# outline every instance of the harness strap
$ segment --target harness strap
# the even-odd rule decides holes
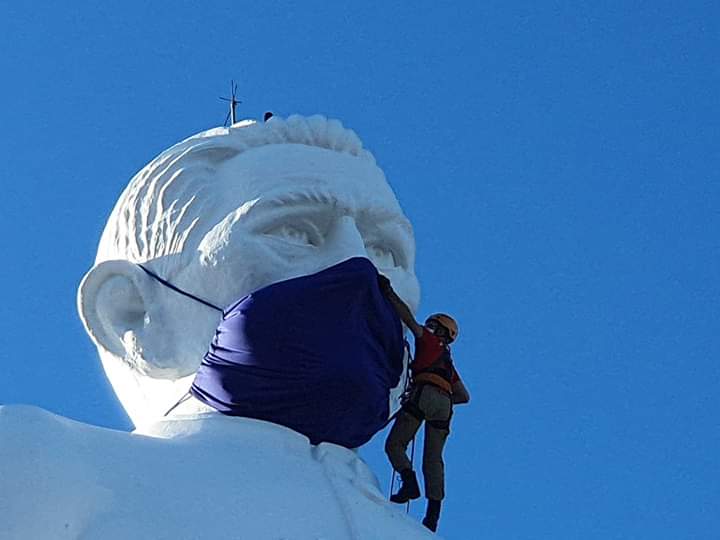
[[[429,372],[421,372],[416,375],[414,380],[416,384],[431,384],[439,388],[445,392],[451,395],[452,393],[452,385],[443,377],[437,374]]]
[[[425,418],[425,414],[416,403],[409,401],[404,405],[402,410],[413,417],[422,422]]]
[[[421,422],[425,420],[425,414],[420,407],[419,404],[421,396],[424,389],[421,385],[420,387],[415,387],[415,390],[411,394],[411,398],[407,402],[403,404],[402,411],[412,416]]]

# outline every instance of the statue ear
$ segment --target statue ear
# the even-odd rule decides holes
[[[142,349],[141,345],[152,323],[161,317],[153,317],[154,295],[157,291],[151,278],[137,265],[125,260],[104,261],[91,269],[84,277],[79,288],[77,300],[79,313],[87,332],[98,347],[142,369],[138,363],[144,363],[138,354]]]

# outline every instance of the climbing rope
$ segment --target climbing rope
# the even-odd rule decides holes
[[[409,343],[405,340],[405,348],[408,353],[408,362],[405,368],[405,384],[403,389],[403,393],[401,397],[401,408],[387,420],[386,425],[393,421],[402,411],[402,407],[407,396],[410,380],[409,366],[413,359],[410,350]],[[389,496],[393,493],[394,490],[395,480],[397,472],[391,467],[392,472],[390,485]],[[411,452],[411,468],[414,469],[414,459],[416,434],[412,439]],[[409,513],[410,501],[408,501],[406,505],[406,513]]]
[[[414,462],[415,446],[416,436],[414,436],[412,440],[411,449],[411,459],[410,457],[411,464],[411,468],[414,469]],[[395,479],[396,475],[396,471],[393,469],[389,493],[391,494],[394,490]],[[406,513],[409,513],[410,505],[409,499],[406,505]]]
[[[411,463],[411,467],[414,471],[414,462],[415,446],[415,442],[416,436],[414,436],[412,440],[411,451],[411,457],[410,459]],[[408,500],[406,504],[406,514],[408,514],[409,513],[410,505],[411,500]]]

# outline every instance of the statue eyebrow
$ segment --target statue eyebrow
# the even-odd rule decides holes
[[[351,205],[346,203],[342,203],[338,197],[323,189],[308,189],[301,191],[288,191],[272,194],[267,198],[261,198],[259,204],[266,204],[272,206],[283,206],[297,204],[310,203],[321,204],[325,206],[331,206],[343,209],[352,210]]]
[[[312,204],[318,204],[335,208],[340,212],[345,212],[355,215],[360,214],[375,221],[388,222],[394,222],[411,233],[412,229],[411,225],[400,209],[393,209],[386,206],[376,205],[359,207],[351,202],[342,200],[338,196],[323,188],[311,188],[300,191],[290,191],[272,192],[266,197],[259,197],[253,204],[250,211],[273,208],[280,208],[293,205]]]

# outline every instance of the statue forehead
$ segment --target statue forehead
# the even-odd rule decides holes
[[[312,193],[319,191],[329,194],[343,204],[360,209],[375,208],[402,215],[397,199],[389,186],[381,169],[376,166],[372,160],[363,159],[341,152],[299,144],[273,144],[248,150],[226,161],[218,168],[216,181],[220,196],[236,203],[272,196],[281,197],[285,194]]]

